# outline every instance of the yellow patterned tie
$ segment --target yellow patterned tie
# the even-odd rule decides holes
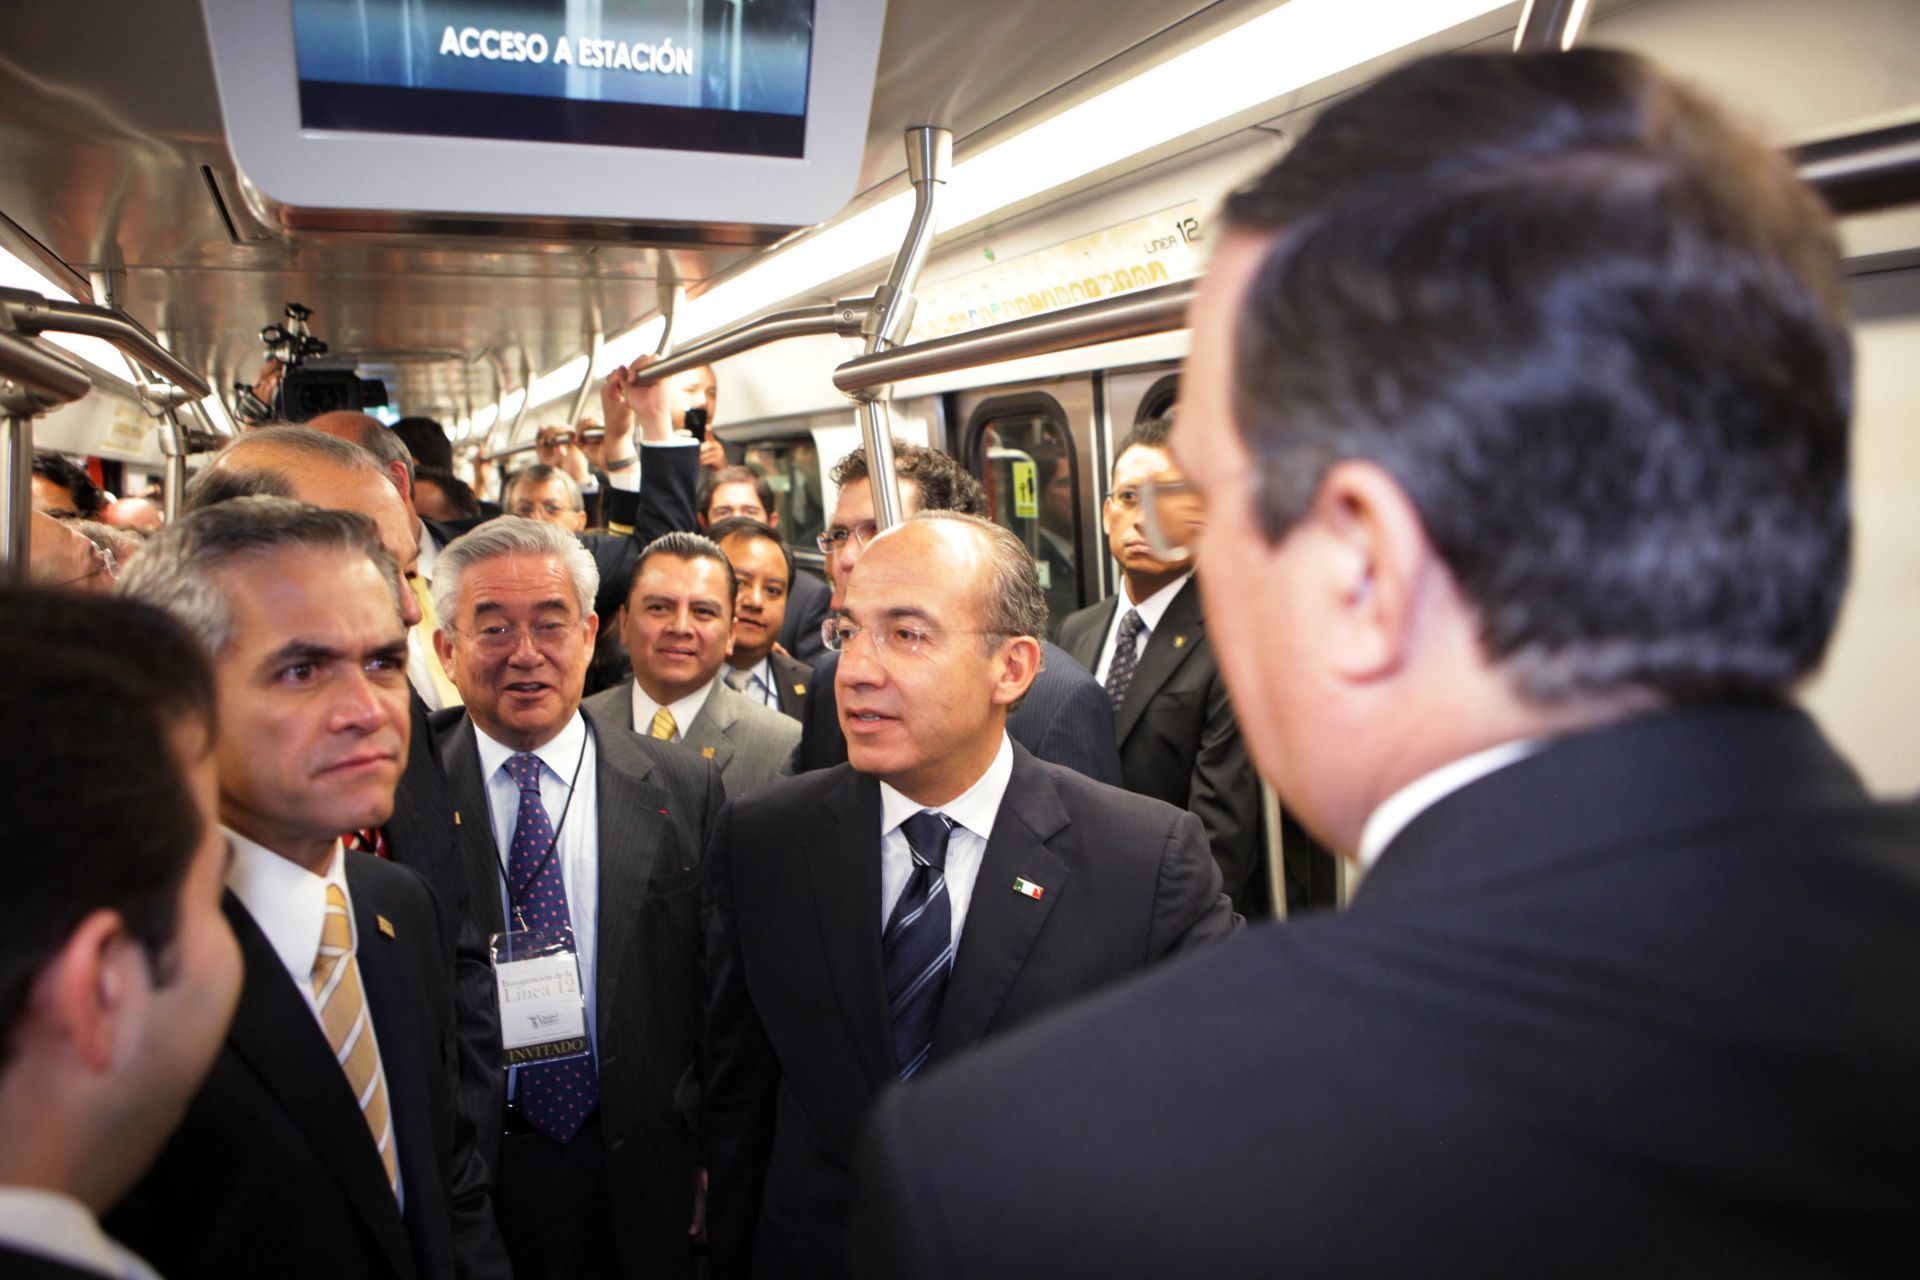
[[[415,574],[407,579],[409,587],[419,603],[423,617],[415,628],[425,640],[428,667],[434,687],[439,695],[441,708],[464,706],[462,696],[445,671],[433,642],[433,634],[440,627],[429,584],[422,578]]]
[[[670,711],[663,707],[656,711],[651,723],[650,736],[655,739],[664,740],[671,740],[676,732],[676,723]]]
[[[330,1046],[344,1071],[374,1138],[391,1188],[398,1190],[396,1155],[386,1085],[367,1013],[357,964],[352,945],[352,931],[345,895],[337,884],[326,885],[327,906],[320,946],[311,974],[312,989]]]

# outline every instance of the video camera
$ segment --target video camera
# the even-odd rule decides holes
[[[282,371],[268,401],[253,387],[235,383],[237,416],[250,425],[274,422],[303,423],[322,414],[340,410],[358,411],[388,404],[386,389],[381,380],[359,378],[352,358],[325,359],[328,344],[312,336],[308,327],[313,311],[294,301],[285,306],[286,324],[269,324],[259,332],[270,360],[278,361]]]

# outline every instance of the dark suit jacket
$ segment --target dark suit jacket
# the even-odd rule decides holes
[[[0,1240],[0,1274],[11,1280],[103,1280],[107,1273],[77,1267],[37,1252],[28,1252]]]
[[[874,1098],[898,1077],[883,981],[879,783],[844,766],[781,781],[727,807],[709,850],[708,881],[715,914],[710,934],[709,1074],[705,1134],[710,1183],[710,1259],[715,1276],[811,1277],[843,1274],[847,1171],[859,1125]],[[1090,781],[1072,770],[1040,762],[1016,745],[1013,773],[985,852],[932,1043],[933,1064],[1175,952],[1223,937],[1237,926],[1196,820],[1165,805]],[[1012,890],[1016,877],[1043,887],[1037,900]]]
[[[704,987],[702,975],[701,858],[723,798],[718,775],[709,761],[588,715],[597,750],[599,865],[595,1027],[606,1176],[616,1215],[614,1236],[625,1274],[685,1274],[692,1267],[686,1230],[691,1215],[699,1105],[698,1043]],[[436,712],[435,726],[461,817],[461,845],[474,915],[483,935],[503,931],[500,847],[495,843],[473,725],[462,710]],[[506,1106],[506,1072],[495,1074],[493,1109],[496,1154]]]
[[[679,747],[713,761],[727,796],[747,794],[780,775],[798,741],[800,727],[794,720],[717,680],[697,715],[682,731]],[[621,728],[635,735],[633,716],[634,680],[584,699],[582,706],[599,724]]]
[[[1122,785],[1122,772],[1115,742],[1113,712],[1104,690],[1065,651],[1050,643],[1043,643],[1043,666],[1020,706],[1007,719],[1008,736],[1041,760],[1069,767],[1094,780],[1116,786]],[[814,688],[802,717],[803,735],[794,759],[794,773],[830,768],[848,761],[846,742],[838,720],[834,682],[839,654],[828,652],[813,669]]]
[[[236,897],[227,894],[225,911],[239,941],[246,972],[238,1008],[221,1051],[180,1126],[144,1179],[107,1219],[107,1230],[168,1276],[385,1277],[506,1276],[509,1266],[493,1222],[486,1171],[455,1101],[459,1067],[451,979],[454,924],[416,873],[368,855],[348,852],[346,870],[358,937],[358,963],[390,1098],[405,1204],[402,1214],[362,1114],[319,1024],[269,942]]]
[[[866,1277],[1255,1275],[1805,1275],[1910,1273],[1920,1229],[1919,1091],[1920,818],[1870,804],[1857,778],[1798,710],[1726,707],[1652,716],[1557,743],[1438,801],[1390,843],[1346,911],[1267,928],[1086,1005],[898,1094],[880,1109],[863,1161],[856,1249]]]
[[[814,672],[812,667],[796,659],[777,653],[770,654],[772,669],[778,685],[777,692],[782,713],[802,722],[804,730],[806,708],[814,682]]]
[[[797,566],[786,603],[786,610],[777,641],[792,657],[810,666],[827,652],[820,634],[822,624],[830,614],[831,589],[819,576]]]
[[[396,789],[394,811],[384,828],[391,860],[418,872],[436,894],[447,919],[455,922],[455,1001],[460,1044],[460,1103],[477,1136],[491,1133],[497,1119],[491,1109],[493,1084],[501,1054],[496,988],[485,942],[471,918],[467,875],[456,845],[455,809],[427,708],[418,694],[409,690],[411,729],[408,762]],[[491,1136],[480,1139],[483,1153],[490,1151]]]
[[[1263,911],[1266,903],[1261,836],[1259,782],[1242,739],[1224,680],[1205,633],[1197,580],[1190,575],[1150,635],[1115,721],[1124,786],[1194,813],[1202,821],[1227,892],[1244,915]],[[1117,595],[1065,618],[1059,630],[1059,645],[1090,673],[1096,669],[1119,602]]]

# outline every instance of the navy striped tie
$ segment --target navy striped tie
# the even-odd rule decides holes
[[[950,904],[945,882],[944,865],[952,824],[944,815],[925,809],[905,820],[901,825],[912,851],[914,867],[883,934],[883,962],[897,1063],[902,1080],[909,1078],[925,1063],[932,1047],[933,1031],[950,972],[953,951]]]

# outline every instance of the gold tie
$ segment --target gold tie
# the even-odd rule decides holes
[[[663,707],[656,711],[651,723],[650,736],[655,739],[671,740],[676,730],[676,723],[670,711]]]
[[[319,947],[310,978],[328,1041],[344,1071],[374,1138],[391,1188],[397,1193],[398,1185],[393,1133],[385,1081],[366,1010],[360,976],[352,945],[352,931],[345,895],[337,884],[326,885],[327,908]]]
[[[422,612],[422,620],[414,626],[425,642],[428,669],[435,689],[439,695],[441,708],[463,706],[462,696],[447,674],[434,647],[433,634],[440,627],[429,585],[423,578],[415,575],[407,579],[408,585],[418,601]]]

